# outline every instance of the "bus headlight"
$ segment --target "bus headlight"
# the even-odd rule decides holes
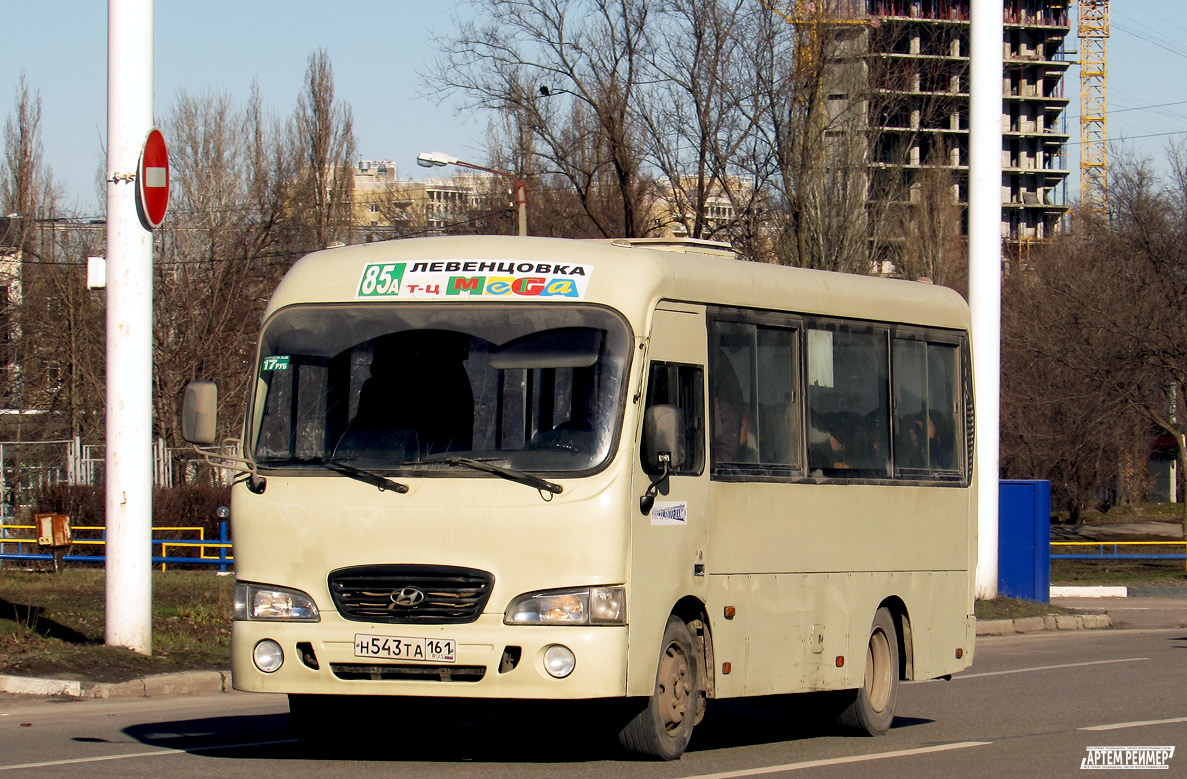
[[[302,622],[318,622],[320,619],[318,610],[311,597],[305,593],[297,590],[265,585],[237,582],[235,588],[233,608],[235,620],[278,620]]]
[[[572,673],[575,667],[576,659],[574,653],[567,647],[560,645],[551,645],[546,650],[543,657],[543,665],[547,673],[554,678],[561,679],[565,678]]]
[[[621,625],[626,623],[625,587],[621,586],[573,588],[525,593],[512,600],[505,613],[504,622],[510,624],[575,625]]]
[[[283,651],[278,643],[270,639],[264,639],[256,644],[253,650],[253,661],[258,669],[265,673],[273,673],[279,669],[284,661]]]

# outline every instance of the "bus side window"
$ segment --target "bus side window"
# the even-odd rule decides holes
[[[893,350],[894,382],[895,467],[903,478],[919,478],[928,472],[950,472],[958,470],[957,440],[959,431],[957,425],[957,388],[959,384],[957,373],[957,345],[936,343],[915,338],[895,337]]]
[[[710,387],[711,427],[711,463],[715,473],[751,473],[772,476],[788,475],[799,467],[798,343],[796,329],[784,326],[770,326],[714,319],[711,323]]]
[[[697,475],[702,472],[704,464],[704,376],[702,366],[660,362],[652,362],[649,371],[646,408],[658,405],[670,405],[679,408],[683,422],[685,462],[674,464],[670,472],[675,475]],[[644,469],[649,473],[659,473],[649,468],[644,462]],[[640,448],[641,455],[647,449],[645,440]]]
[[[887,331],[879,327],[842,324],[823,324],[807,331],[808,466],[813,475],[841,478],[887,478],[890,474],[889,361]]]
[[[957,346],[944,344],[929,344],[928,355],[929,408],[936,431],[930,453],[932,469],[956,471],[960,467],[957,452],[958,426],[957,406],[958,402],[957,388],[959,383],[957,371]]]

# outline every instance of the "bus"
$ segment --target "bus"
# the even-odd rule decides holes
[[[265,311],[240,447],[232,491],[235,591],[232,643],[233,686],[239,690],[287,694],[295,732],[316,743],[361,695],[463,702],[587,701],[629,751],[661,759],[679,758],[711,699],[826,691],[845,729],[875,736],[891,727],[900,680],[940,679],[973,661],[976,502],[969,308],[955,291],[924,283],[791,268],[738,260],[726,244],[683,240],[574,240],[486,236],[410,239],[328,249],[301,258],[283,278]],[[214,456],[216,387],[198,381],[185,391],[184,437]]]

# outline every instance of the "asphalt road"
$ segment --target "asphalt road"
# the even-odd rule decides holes
[[[557,776],[626,779],[717,779],[790,776],[835,777],[869,776],[952,777],[1037,777],[1073,775],[1092,746],[1176,746],[1166,777],[1187,773],[1187,726],[1187,629],[1173,629],[1045,633],[980,639],[973,668],[949,682],[920,682],[902,686],[894,729],[881,739],[832,736],[814,723],[813,699],[808,696],[715,704],[698,730],[688,753],[679,761],[667,764],[621,760],[598,741],[594,721],[568,711],[535,721],[509,717],[444,727],[407,711],[399,724],[378,721],[366,730],[371,749],[346,748],[331,758],[304,752],[291,741],[284,698],[241,694],[102,701],[0,696],[0,779],[6,776],[137,777],[175,776],[292,779],[303,777],[500,777],[529,779]]]

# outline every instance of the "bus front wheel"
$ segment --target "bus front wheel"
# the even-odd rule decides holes
[[[872,624],[867,647],[863,686],[848,693],[849,699],[839,718],[839,724],[845,729],[855,733],[872,736],[886,734],[893,721],[899,683],[899,654],[897,634],[893,617],[887,608],[882,607],[877,610]]]
[[[678,759],[688,746],[697,715],[699,696],[698,664],[694,640],[687,624],[675,615],[668,620],[662,640],[655,689],[643,708],[635,714],[619,733],[619,742],[628,751],[665,760]]]

